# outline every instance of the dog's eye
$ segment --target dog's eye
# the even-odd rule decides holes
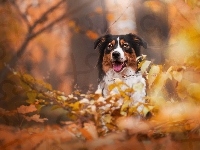
[[[128,43],[124,43],[123,46],[125,48],[129,48],[129,44]]]
[[[111,50],[113,48],[113,44],[109,43],[107,47],[108,50]]]

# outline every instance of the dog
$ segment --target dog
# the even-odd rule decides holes
[[[143,39],[138,36],[134,34],[130,33],[131,34],[121,35],[114,35],[108,34],[101,37],[97,39],[94,43],[94,49],[98,49],[99,51],[99,56],[97,64],[97,67],[99,72],[98,77],[99,75],[98,82],[98,90],[101,90],[103,96],[108,96],[110,91],[108,90],[108,86],[116,82],[116,79],[120,79],[120,81],[122,81],[127,85],[132,88],[137,87],[138,85],[143,88],[135,88],[134,90],[134,94],[131,95],[131,99],[132,98],[134,103],[139,102],[143,103],[145,102],[146,90],[146,83],[145,79],[140,72],[138,68],[137,56],[138,57],[141,55],[140,50],[141,46],[145,48],[146,49],[147,48],[147,44]]]

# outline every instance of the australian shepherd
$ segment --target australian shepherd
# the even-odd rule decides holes
[[[145,48],[147,48],[147,44],[146,43],[143,39],[136,35],[129,33],[131,34],[121,35],[110,35],[112,34],[105,35],[97,39],[94,44],[94,49],[98,49],[99,51],[99,57],[97,65],[99,73],[99,82],[98,89],[102,90],[101,91],[104,96],[110,95],[109,94],[108,86],[113,83],[114,83],[116,79],[120,79],[121,80],[127,85],[130,87],[134,87],[135,85],[139,85],[143,87],[141,88],[135,88],[134,92],[132,96],[133,101],[138,102],[144,102],[144,98],[146,95],[146,82],[139,70],[138,67],[137,57],[141,56],[140,51],[141,46]]]

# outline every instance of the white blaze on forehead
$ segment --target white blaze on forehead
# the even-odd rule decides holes
[[[117,51],[118,52],[120,53],[120,57],[121,61],[125,61],[126,60],[125,57],[124,53],[121,47],[120,46],[120,40],[118,36],[117,41],[117,45],[116,50],[115,48],[113,52]],[[112,58],[112,55],[111,56]]]
[[[118,36],[117,41],[118,45],[117,48],[120,47],[120,43],[119,38]]]

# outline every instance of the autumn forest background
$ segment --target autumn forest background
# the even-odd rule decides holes
[[[200,48],[200,2],[196,0],[108,0],[26,0],[0,0],[0,150],[15,149],[70,149],[84,150],[103,149],[153,149],[157,150],[170,149],[200,149],[200,144],[200,109],[199,104],[200,96]],[[132,90],[121,91],[120,95],[111,95],[105,99],[97,90],[97,72],[96,65],[98,57],[98,51],[94,49],[94,42],[98,37],[109,33],[114,34],[122,34],[135,33],[144,39],[148,44],[147,49],[142,49],[142,54],[147,55],[140,67],[147,77],[148,86],[145,107],[140,115],[146,116],[150,111],[153,118],[143,119],[134,118],[137,106],[130,106],[130,101],[127,97],[127,93],[131,95]],[[116,103],[119,98],[124,98],[124,103],[115,110]],[[124,83],[120,82],[110,86],[111,91],[116,86],[119,90]]]

